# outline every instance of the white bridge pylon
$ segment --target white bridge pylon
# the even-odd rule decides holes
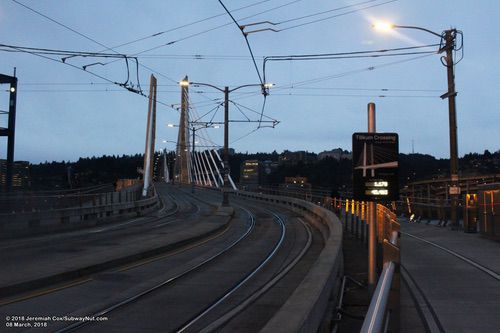
[[[371,177],[375,177],[375,170],[382,168],[394,168],[398,167],[398,162],[396,161],[380,163],[375,164],[375,158],[374,153],[373,144],[368,144],[365,142],[363,147],[362,164],[355,167],[354,169],[360,170],[359,169],[363,170],[363,177],[367,177],[367,170],[371,170]]]
[[[177,145],[176,157],[173,177],[175,182],[194,184],[201,186],[219,188],[223,187],[223,177],[224,163],[218,151],[221,147],[213,142],[209,137],[207,129],[214,127],[212,122],[204,122],[197,113],[196,109],[189,99],[187,86],[182,88],[180,121],[178,127],[179,131]],[[233,190],[237,190],[236,185],[229,174],[228,180]],[[195,149],[193,152],[193,145]]]

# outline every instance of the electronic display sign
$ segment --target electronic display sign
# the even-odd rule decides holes
[[[353,142],[352,150],[353,154],[353,199],[363,201],[374,201],[385,200],[394,201],[399,199],[398,162],[399,149],[398,148],[398,133],[354,133],[352,138]]]

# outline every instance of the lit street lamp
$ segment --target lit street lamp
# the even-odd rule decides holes
[[[449,126],[450,148],[450,175],[451,185],[450,189],[451,207],[451,214],[452,228],[458,230],[458,219],[457,215],[458,201],[460,190],[459,184],[458,167],[457,129],[456,120],[456,109],[455,98],[457,94],[455,90],[453,52],[455,48],[456,35],[462,33],[454,29],[445,30],[440,34],[424,28],[413,26],[409,26],[397,25],[385,22],[377,22],[371,26],[378,31],[389,31],[396,28],[405,29],[412,29],[424,31],[438,37],[444,41],[439,49],[439,53],[446,52],[446,56],[441,57],[443,64],[447,69],[448,91],[440,97],[443,99],[448,98],[449,114]]]
[[[231,89],[226,85],[223,89],[218,87],[211,84],[195,82],[191,82],[186,80],[183,80],[178,83],[183,87],[186,87],[190,85],[199,86],[205,86],[213,88],[221,92],[223,92],[225,97],[224,102],[224,138],[223,175],[222,198],[222,206],[229,206],[228,190],[229,178],[229,144],[228,140],[229,134],[229,93],[242,88],[247,87],[253,87],[257,86],[261,87],[263,95],[268,95],[268,90],[274,85],[270,83],[260,84],[248,84],[239,86]]]

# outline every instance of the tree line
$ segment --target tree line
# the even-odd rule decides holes
[[[80,158],[77,162],[48,162],[30,165],[30,174],[32,189],[47,189],[91,186],[96,184],[111,183],[123,178],[137,178],[141,177],[138,170],[143,168],[143,154],[108,156]],[[245,160],[272,161],[274,167],[265,179],[268,184],[278,184],[283,182],[285,177],[293,177],[297,176],[306,177],[313,187],[332,188],[350,187],[352,179],[352,161],[348,159],[339,159],[329,158],[317,159],[315,153],[308,153],[310,158],[289,163],[280,159],[281,154],[275,152],[269,153],[236,153],[230,156],[231,177],[238,183],[240,176],[240,167]],[[444,178],[449,177],[449,159],[438,159],[430,155],[420,154],[399,154],[399,174],[401,187],[409,182],[434,178]],[[464,155],[459,162],[461,175],[481,175],[498,173],[500,169],[500,150],[492,153],[487,150],[483,154],[472,153]]]

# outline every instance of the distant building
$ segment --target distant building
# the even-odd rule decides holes
[[[240,183],[244,188],[250,188],[258,186],[260,182],[261,172],[261,163],[257,160],[244,160],[241,166]]]
[[[315,153],[311,153],[307,151],[296,151],[294,152],[286,150],[284,152],[279,155],[279,160],[280,164],[296,164],[300,161],[307,163],[313,162],[317,160],[317,156]]]
[[[339,148],[328,151],[324,151],[318,154],[318,159],[321,160],[328,157],[338,160],[345,159],[352,159],[352,153],[351,153],[340,148]]]
[[[29,162],[25,161],[16,161],[13,166],[12,185],[13,190],[27,189],[31,186],[31,181],[29,169]],[[0,188],[4,189],[6,185],[7,175],[6,176],[7,170],[7,161],[1,158],[0,163]]]
[[[300,177],[285,177],[285,183],[279,185],[280,190],[286,192],[286,195],[307,200],[311,200],[312,196],[311,190],[312,186],[308,181],[308,177]]]

